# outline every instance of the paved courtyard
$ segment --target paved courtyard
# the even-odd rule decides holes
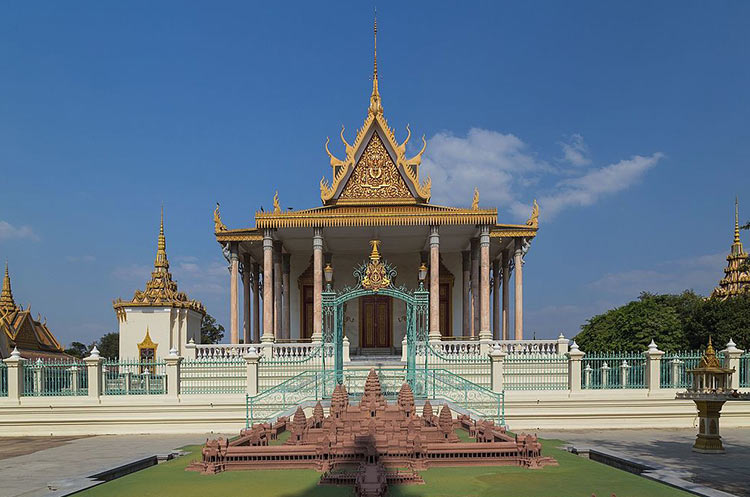
[[[577,431],[539,431],[540,437],[566,440],[571,445],[578,447],[597,447],[622,454],[676,472],[683,479],[745,497],[750,497],[750,428],[722,428],[722,438],[727,453],[715,455],[699,454],[691,451],[696,434],[696,430],[603,430]]]

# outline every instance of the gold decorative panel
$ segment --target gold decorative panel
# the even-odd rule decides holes
[[[339,198],[343,200],[364,199],[394,199],[413,198],[401,175],[379,136],[377,132],[373,134],[355,167]]]

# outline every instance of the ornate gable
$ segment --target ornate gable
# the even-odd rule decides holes
[[[329,139],[324,147],[329,157],[333,175],[331,183],[325,177],[320,181],[321,197],[323,204],[384,202],[401,203],[428,203],[430,198],[431,182],[429,176],[423,183],[419,178],[419,166],[427,144],[422,136],[423,146],[419,153],[411,158],[406,158],[406,146],[411,136],[411,131],[407,125],[407,136],[403,143],[398,143],[383,114],[383,109],[378,87],[376,41],[375,37],[375,52],[373,78],[373,86],[368,113],[362,127],[358,130],[354,143],[350,145],[344,137],[344,130],[342,126],[341,139],[345,147],[346,156],[343,160],[334,156],[328,148]],[[378,174],[386,174],[389,178],[387,185],[385,180],[379,180]],[[375,23],[375,35],[378,27]]]
[[[366,200],[382,200],[414,201],[415,199],[398,170],[391,156],[386,149],[377,132],[374,132],[371,137],[338,198],[339,203]]]

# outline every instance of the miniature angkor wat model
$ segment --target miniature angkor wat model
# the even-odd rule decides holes
[[[325,416],[320,401],[316,404],[311,417],[307,418],[303,410],[298,407],[292,419],[281,417],[274,423],[257,424],[240,432],[240,437],[231,441],[222,439],[208,441],[202,451],[202,461],[193,463],[186,469],[209,474],[232,470],[308,468],[323,472],[322,484],[354,484],[358,495],[383,495],[388,483],[422,483],[421,478],[416,471],[439,466],[488,465],[508,465],[534,468],[557,463],[553,458],[541,456],[541,444],[534,435],[509,436],[503,427],[495,425],[492,421],[474,421],[464,415],[454,419],[448,405],[442,405],[439,416],[435,416],[429,400],[425,402],[421,416],[417,415],[412,390],[406,382],[401,386],[396,404],[388,404],[382,393],[378,376],[373,368],[366,379],[364,393],[358,405],[351,405],[344,385],[337,385],[332,394],[329,416]],[[291,436],[281,445],[269,445],[282,431],[289,431]],[[455,429],[464,429],[474,441],[462,442],[456,434]]]

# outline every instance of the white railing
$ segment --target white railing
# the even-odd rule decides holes
[[[194,349],[194,358],[210,360],[221,359],[240,358],[249,353],[251,348],[255,348],[256,352],[260,352],[259,344],[197,344],[189,343],[186,347],[190,355],[190,349]]]
[[[320,349],[320,343],[274,343],[272,346],[272,357],[276,359],[303,359],[318,352]]]
[[[497,344],[501,351],[507,354],[532,354],[555,355],[560,355],[568,350],[563,351],[558,348],[560,340],[496,340],[492,342],[492,348]]]
[[[473,355],[480,356],[480,343],[477,341],[441,341],[439,342],[431,342],[431,344],[440,354],[448,356],[453,355]]]

